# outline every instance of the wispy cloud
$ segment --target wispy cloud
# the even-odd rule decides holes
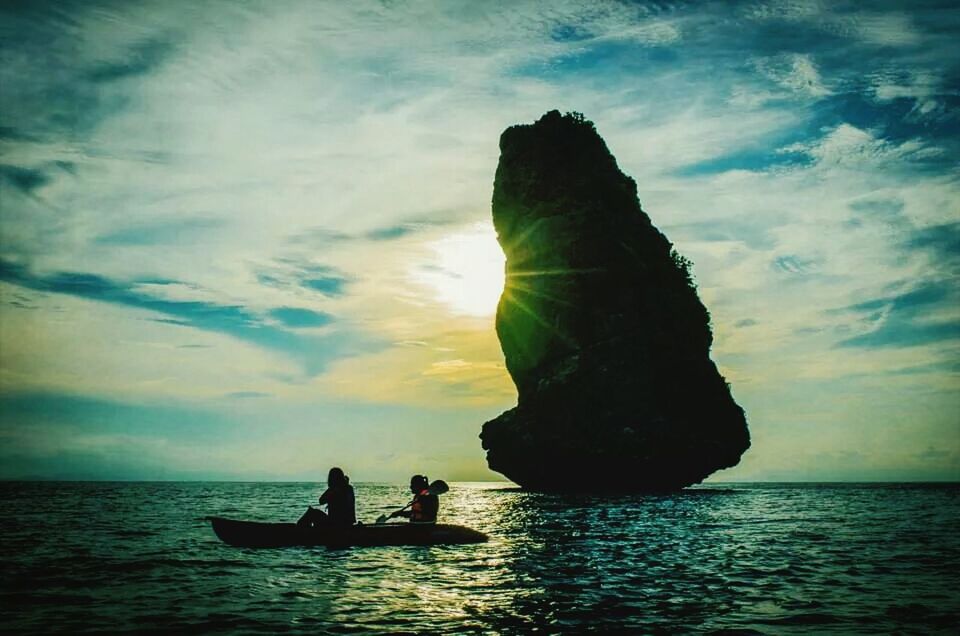
[[[869,331],[843,340],[838,345],[842,347],[915,346],[960,340],[960,297],[952,280],[939,283],[930,283],[906,292],[862,302],[851,306],[847,310],[864,315]]]
[[[164,34],[157,38],[135,43],[122,53],[116,61],[103,62],[96,65],[87,72],[86,79],[95,83],[108,83],[142,76],[155,72],[165,59],[169,58],[175,47],[171,37]]]
[[[916,229],[909,233],[904,246],[910,250],[921,250],[929,252],[934,263],[954,275],[960,274],[960,222],[955,222],[924,227]]]
[[[106,245],[129,246],[144,246],[168,244],[195,244],[203,239],[204,234],[216,230],[224,225],[224,220],[214,219],[191,218],[182,220],[160,221],[115,229],[94,239],[95,243]]]
[[[270,397],[270,394],[268,393],[257,391],[236,391],[227,394],[227,398],[238,399],[254,399],[259,398]]]
[[[257,281],[262,285],[283,290],[298,287],[317,292],[329,297],[338,297],[346,293],[346,288],[351,280],[335,268],[325,265],[308,262],[304,262],[290,258],[276,259],[270,266],[261,269],[256,275]]]
[[[333,319],[330,315],[303,308],[289,307],[281,307],[270,310],[270,315],[286,327],[295,328],[304,328],[325,326],[331,323]]]
[[[937,2],[880,2],[867,7],[811,2],[692,3],[552,2],[395,4],[370,1],[343,3],[21,3],[0,8],[0,155],[0,276],[4,290],[0,336],[5,344],[0,381],[8,393],[41,387],[165,396],[205,396],[294,426],[304,414],[277,416],[280,401],[300,401],[318,409],[341,399],[381,409],[369,421],[419,422],[418,410],[443,405],[470,410],[477,421],[515,399],[489,317],[456,316],[437,289],[468,279],[441,264],[431,246],[488,217],[501,130],[555,108],[581,111],[594,120],[624,171],[636,179],[643,207],[683,253],[693,259],[699,288],[713,316],[716,357],[749,414],[764,475],[801,446],[812,464],[826,471],[877,431],[899,431],[894,407],[879,408],[877,394],[919,395],[903,402],[931,404],[925,431],[894,436],[918,458],[934,437],[957,437],[945,414],[956,410],[957,303],[960,131],[956,11]],[[473,428],[465,425],[450,442],[481,457]],[[869,460],[914,465],[906,454],[878,452]],[[419,284],[412,273],[433,275],[439,285]],[[348,423],[357,410],[330,417]]]
[[[142,291],[143,286],[154,287],[178,286],[177,281],[135,281],[131,283],[113,280],[98,275],[76,272],[59,272],[43,275],[34,274],[23,266],[3,260],[0,264],[0,280],[25,288],[49,293],[62,294],[152,311],[165,316],[162,320],[169,324],[222,333],[264,348],[278,350],[300,362],[307,374],[314,375],[322,371],[330,360],[339,356],[366,350],[370,346],[359,340],[352,341],[342,334],[336,337],[303,335],[297,332],[297,328],[326,326],[333,322],[333,317],[323,313],[297,307],[276,307],[261,315],[239,305],[226,305],[198,300],[176,300],[162,297]],[[274,326],[268,318],[274,319],[280,326]]]

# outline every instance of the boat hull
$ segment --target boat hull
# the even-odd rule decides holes
[[[424,524],[396,523],[352,526],[338,529],[300,527],[293,523],[269,523],[235,520],[217,517],[209,517],[215,534],[224,542],[232,546],[257,548],[303,546],[352,547],[459,544],[480,543],[488,540],[487,535],[473,529],[451,524]]]

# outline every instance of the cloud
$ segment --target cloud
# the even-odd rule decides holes
[[[457,210],[439,210],[419,217],[415,220],[382,227],[377,227],[363,232],[352,234],[334,231],[324,228],[310,228],[289,239],[292,244],[305,244],[315,246],[321,246],[325,244],[352,243],[363,241],[385,242],[408,238],[418,233],[424,233],[436,228],[455,224],[464,213]]]
[[[174,300],[141,291],[143,287],[177,287],[178,282],[149,280],[130,283],[112,280],[102,276],[78,272],[58,272],[45,275],[33,274],[23,266],[7,261],[0,261],[0,280],[28,289],[75,296],[92,300],[152,311],[165,316],[157,320],[170,324],[225,334],[258,346],[279,351],[298,360],[310,376],[319,373],[332,358],[347,354],[352,349],[359,351],[368,350],[369,345],[342,336],[303,336],[286,328],[312,327],[328,325],[334,320],[329,315],[300,308],[281,307],[270,310],[267,314],[281,323],[283,328],[274,327],[260,315],[240,305],[226,305],[198,300]]]
[[[820,98],[828,95],[832,92],[824,86],[818,70],[809,55],[799,54],[782,54],[777,56],[756,59],[752,62],[760,73],[787,91],[790,96],[798,96],[810,98]]]
[[[942,285],[926,285],[901,294],[867,301],[852,305],[848,308],[855,311],[873,311],[885,307],[889,307],[895,310],[906,311],[913,311],[918,308],[942,302],[948,297],[949,287]]]
[[[390,348],[369,356],[340,360],[332,366],[330,372],[318,379],[314,386],[325,395],[334,395],[376,403],[409,405],[419,407],[480,407],[492,412],[496,408],[504,409],[516,402],[516,391],[504,365],[502,352],[492,330],[478,329],[469,322],[446,320],[444,327],[423,331],[423,341],[400,341]],[[377,382],[369,382],[371,369],[377,369]]]
[[[812,259],[808,259],[792,255],[777,256],[770,265],[777,271],[790,274],[804,274],[808,273],[816,267],[816,261]]]
[[[225,222],[219,219],[188,218],[179,220],[161,220],[113,230],[94,239],[96,243],[105,245],[128,246],[158,245],[174,243],[195,243],[203,239],[203,235],[224,226]]]
[[[10,126],[0,125],[0,141],[34,141],[34,139],[28,135]]]
[[[86,79],[95,83],[113,82],[149,74],[157,70],[164,60],[168,58],[175,47],[169,36],[160,37],[137,43],[129,47],[122,55],[118,61],[98,64],[87,72]]]
[[[389,227],[376,229],[366,233],[366,237],[372,240],[389,240],[403,237],[415,230],[415,227],[408,225],[400,225]]]
[[[338,296],[344,294],[344,286],[347,281],[346,279],[330,276],[314,276],[316,277],[307,278],[302,281],[303,286],[330,296]]]
[[[5,26],[4,69],[1,80],[5,86],[17,85],[17,94],[15,100],[5,101],[4,114],[7,126],[18,132],[18,137],[32,141],[60,141],[57,137],[64,134],[71,136],[89,133],[106,118],[119,112],[130,103],[130,95],[113,90],[113,81],[144,76],[155,70],[172,50],[169,33],[157,38],[143,38],[143,27],[128,8],[84,6],[80,3],[66,4],[57,11],[50,11],[48,7],[28,3],[0,10]],[[110,19],[111,29],[96,34],[98,19]]]
[[[899,294],[873,299],[852,305],[846,310],[866,315],[866,321],[870,328],[866,332],[839,342],[839,347],[904,347],[924,345],[960,339],[960,318],[955,309],[960,306],[960,298],[951,282],[927,284]],[[944,318],[942,309],[954,310]]]
[[[899,226],[909,221],[903,213],[905,205],[903,200],[897,197],[877,197],[869,195],[867,197],[853,201],[848,206],[855,214],[850,220],[856,224],[860,224],[865,220],[872,222],[887,223]]]
[[[909,122],[929,126],[956,125],[957,116],[955,106],[960,98],[947,80],[931,70],[912,71],[907,69],[899,72],[878,73],[873,79],[871,88],[874,99],[883,104],[907,103],[912,105],[903,118]]]
[[[865,334],[841,341],[837,346],[844,347],[911,347],[960,340],[960,319],[947,322],[939,322],[931,324],[911,324],[885,323],[885,326]]]
[[[387,423],[398,437],[450,435],[451,455],[483,458],[475,443],[476,422],[516,400],[489,317],[469,319],[449,313],[433,288],[409,281],[412,271],[451,281],[428,248],[471,223],[487,219],[501,130],[555,108],[581,111],[594,121],[623,169],[636,179],[645,210],[694,265],[701,293],[713,316],[716,358],[752,417],[758,456],[771,458],[765,474],[795,451],[776,442],[786,438],[816,457],[822,442],[855,448],[885,434],[924,450],[934,429],[893,434],[901,417],[874,405],[894,393],[913,411],[922,402],[927,423],[956,410],[951,276],[955,278],[960,127],[955,14],[936,4],[855,6],[797,2],[664,5],[608,2],[386,4],[381,2],[194,6],[185,21],[181,4],[91,2],[5,4],[0,10],[3,102],[0,234],[4,359],[0,380],[11,391],[44,383],[90,392],[192,397],[273,420],[280,402],[311,402],[293,421],[341,399],[377,405],[369,420]],[[455,432],[423,415],[435,405],[456,405],[462,428]],[[324,441],[354,422],[357,411],[342,412],[323,431]],[[246,400],[226,396],[250,392],[275,396]],[[817,466],[844,461],[840,451]]]
[[[920,250],[929,251],[937,264],[942,264],[952,269],[955,274],[960,266],[960,222],[956,222],[929,226],[916,229],[911,233],[905,242],[904,247],[909,250]]]
[[[300,261],[292,258],[276,259],[271,266],[261,269],[256,275],[258,282],[263,285],[279,289],[285,289],[299,287],[331,297],[343,296],[351,279],[331,266]]]
[[[730,243],[742,244],[753,250],[769,250],[776,246],[777,240],[771,231],[772,227],[765,227],[764,219],[756,219],[745,215],[741,217],[733,216],[726,216],[721,223],[714,219],[694,222],[659,225],[669,236],[687,241],[700,241],[710,243]]]
[[[286,327],[297,328],[301,328],[318,327],[330,324],[333,319],[330,315],[302,308],[288,307],[281,307],[270,310],[269,315],[277,320]]]
[[[227,398],[231,408],[226,414],[208,406],[91,398],[63,393],[46,392],[3,396],[0,400],[0,479],[163,480],[322,480],[328,465],[341,465],[358,481],[403,481],[414,462],[430,472],[461,475],[467,479],[482,479],[494,476],[483,468],[482,454],[470,456],[457,446],[455,431],[468,428],[471,420],[483,415],[464,409],[430,412],[425,416],[443,420],[445,428],[433,432],[424,427],[424,412],[407,409],[386,417],[382,405],[345,411],[342,406],[318,405],[278,406],[267,399]],[[431,448],[440,459],[426,460],[420,453],[399,451],[422,434],[429,434]],[[344,418],[349,418],[350,427],[336,426]],[[317,427],[324,431],[322,437],[316,434]]]
[[[49,183],[51,179],[45,172],[40,170],[7,165],[0,165],[0,183],[5,183],[19,190],[24,193],[29,194],[35,190]]]

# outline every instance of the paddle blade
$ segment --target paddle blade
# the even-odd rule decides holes
[[[440,495],[445,493],[449,491],[449,487],[445,481],[441,480],[436,480],[429,485],[428,490],[432,495]]]
[[[386,523],[386,522],[388,518],[386,515],[381,514],[376,520],[375,525],[380,525]]]

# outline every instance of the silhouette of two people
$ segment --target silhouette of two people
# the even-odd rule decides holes
[[[356,524],[355,501],[354,490],[342,469],[335,467],[328,472],[327,488],[319,498],[319,504],[328,506],[326,512],[311,505],[297,522],[297,526],[309,528],[323,528],[348,527]],[[446,483],[438,480],[432,488],[426,475],[414,475],[410,482],[410,489],[414,496],[413,500],[402,509],[391,513],[387,518],[404,517],[412,523],[432,524],[436,522],[439,505],[439,499],[436,493],[446,492],[447,488]],[[381,517],[376,523],[382,523],[385,518]]]
[[[301,527],[346,527],[354,525],[356,521],[354,491],[342,469],[335,467],[329,470],[327,482],[327,488],[319,498],[319,505],[327,505],[327,512],[310,506],[296,524]]]

